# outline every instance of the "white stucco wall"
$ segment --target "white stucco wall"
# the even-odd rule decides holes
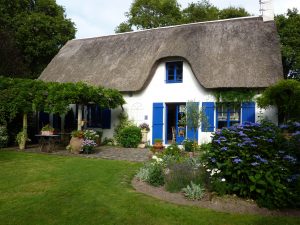
[[[215,99],[211,92],[199,84],[194,75],[187,61],[183,63],[183,83],[166,83],[166,73],[165,62],[161,62],[158,67],[148,86],[139,93],[128,94],[124,96],[126,103],[123,107],[128,114],[129,118],[135,122],[138,125],[144,122],[148,123],[151,129],[148,135],[148,140],[151,145],[152,137],[152,119],[153,103],[155,102],[170,103],[176,103],[192,101],[199,102],[201,107],[202,102],[215,102]],[[264,109],[256,108],[256,121],[259,121],[263,118],[267,119],[277,124],[277,112],[275,108],[269,108],[265,110]],[[115,127],[118,123],[118,116],[121,112],[121,108],[112,110],[112,122],[110,130],[106,129],[104,131],[103,137],[113,137],[113,132]],[[206,143],[211,141],[211,132],[202,132],[199,128],[198,143]],[[164,107],[163,120],[166,125],[166,107]],[[165,132],[165,126],[163,132],[163,140],[166,137]],[[216,124],[216,118],[214,120]]]
[[[202,103],[202,102],[215,101],[215,97],[201,86],[194,76],[188,63],[184,62],[183,65],[183,83],[166,83],[166,72],[165,63],[161,63],[158,67],[148,86],[145,89],[138,93],[133,94],[132,96],[126,95],[124,97],[127,104],[123,106],[123,107],[128,114],[130,119],[135,121],[137,125],[145,122],[149,124],[151,130],[148,134],[148,139],[151,144],[152,136],[152,108],[154,102],[173,103],[182,102],[186,102],[190,100]],[[104,130],[104,137],[112,137],[113,133],[113,128],[119,123],[115,120],[122,109],[112,110],[112,130]],[[211,132],[199,132],[199,139],[201,143],[210,141]],[[166,109],[164,106],[164,124],[166,124]],[[163,129],[163,140],[165,137],[165,129]]]

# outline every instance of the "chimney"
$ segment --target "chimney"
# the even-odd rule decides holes
[[[269,21],[274,20],[274,15],[273,0],[259,0],[260,6],[260,11],[262,18],[263,16],[263,21]]]

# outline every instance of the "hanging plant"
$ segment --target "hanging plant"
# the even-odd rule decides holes
[[[248,89],[227,89],[229,90],[222,89],[224,90],[215,90],[213,94],[216,99],[217,102],[248,102],[253,101],[253,99],[256,93],[256,91]]]

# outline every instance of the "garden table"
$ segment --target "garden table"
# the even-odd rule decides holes
[[[35,135],[38,139],[39,137],[39,147],[40,151],[51,152],[55,149],[56,145],[60,140],[60,135]]]

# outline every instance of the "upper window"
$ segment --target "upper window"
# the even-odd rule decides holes
[[[240,124],[241,105],[234,103],[218,103],[217,106],[217,128],[228,127],[235,125]]]
[[[183,62],[181,61],[176,61],[174,62],[167,62],[166,65],[166,82],[169,83],[182,83],[183,77]]]

